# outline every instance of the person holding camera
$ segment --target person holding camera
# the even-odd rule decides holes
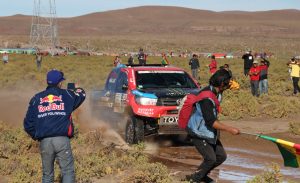
[[[31,138],[40,142],[40,150],[42,161],[43,172],[42,183],[54,183],[54,163],[57,158],[61,170],[62,180],[63,183],[75,183],[75,178],[74,161],[70,141],[74,134],[74,127],[72,119],[72,112],[80,106],[84,101],[86,97],[85,91],[81,88],[75,87],[72,89],[62,89],[63,80],[65,80],[63,72],[56,70],[52,70],[47,73],[47,89],[38,93],[30,100],[28,109],[24,121],[24,129],[31,137]]]

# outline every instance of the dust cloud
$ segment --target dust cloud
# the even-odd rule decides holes
[[[38,92],[43,90],[46,86],[42,86],[37,83],[30,82],[30,83],[23,82],[17,84],[17,87],[8,89],[4,89],[0,90],[0,121],[2,121],[13,127],[23,127],[23,121],[27,111],[30,99]],[[79,125],[79,131],[86,133],[96,131],[100,131],[103,139],[105,143],[109,144],[113,143],[126,149],[127,145],[123,139],[109,124],[109,122],[100,120],[99,118],[92,116],[90,105],[88,100],[89,94],[86,100],[74,113],[74,117],[73,117],[75,125]]]
[[[102,138],[106,144],[110,144],[112,143],[123,148],[128,148],[128,145],[117,131],[113,129],[114,128],[110,125],[111,121],[105,121],[100,119],[92,113],[94,109],[91,108],[90,101],[88,97],[84,103],[79,109],[75,111],[75,118],[78,118],[78,122],[80,130],[87,133],[89,132],[93,132],[100,131],[102,136]]]
[[[26,114],[30,99],[31,99],[38,90],[32,89],[28,87],[20,89],[14,88],[10,89],[0,90],[0,121],[2,121],[16,127],[18,126],[22,126],[23,121]]]
[[[160,148],[158,144],[154,142],[146,142],[145,144],[146,146],[144,151],[147,153],[154,155],[157,155],[159,151],[159,147]]]

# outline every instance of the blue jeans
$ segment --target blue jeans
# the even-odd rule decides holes
[[[260,80],[259,83],[259,88],[260,94],[264,94],[263,93],[267,94],[268,92],[268,80],[266,79],[262,79],[264,80]]]
[[[251,80],[250,83],[251,87],[251,91],[252,95],[258,97],[259,95],[259,90],[258,92],[259,88],[259,81],[257,80]]]
[[[75,178],[74,161],[73,157],[69,138],[61,136],[62,137],[51,137],[41,140],[40,145],[41,156],[42,160],[43,172],[42,182],[45,183],[53,183],[54,181],[54,164],[56,158],[58,162],[60,167],[62,178],[62,183],[73,183],[75,182]]]

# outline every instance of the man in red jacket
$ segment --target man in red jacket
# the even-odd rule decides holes
[[[209,65],[209,69],[212,76],[217,70],[217,62],[215,58],[215,55],[212,55],[211,58],[211,63]]]
[[[253,62],[253,66],[250,68],[249,73],[250,79],[251,91],[252,95],[258,97],[259,95],[259,84],[260,72],[260,68],[258,66],[258,61],[256,60],[254,61]]]

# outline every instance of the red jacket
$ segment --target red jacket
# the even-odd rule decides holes
[[[259,66],[255,67],[252,66],[250,69],[249,73],[250,77],[250,80],[253,81],[258,81],[260,76],[260,70]]]
[[[211,63],[209,65],[210,73],[213,74],[216,72],[217,68],[217,61],[213,59],[212,61],[211,59]]]

